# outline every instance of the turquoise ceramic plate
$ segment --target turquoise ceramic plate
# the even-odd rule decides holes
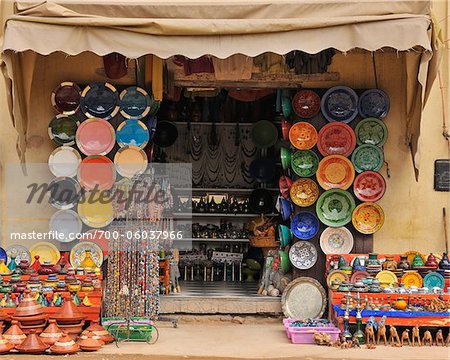
[[[358,123],[355,130],[356,138],[358,145],[367,144],[375,145],[380,147],[384,145],[387,139],[388,135],[388,130],[384,122],[378,119],[374,118],[366,118]]]
[[[323,193],[319,198],[316,204],[316,212],[320,221],[326,225],[332,227],[340,227],[345,225],[352,220],[352,214],[355,207],[355,202],[352,196],[349,192],[339,189],[332,189]]]
[[[292,235],[291,231],[289,227],[285,225],[279,224],[278,227],[278,233],[281,245],[283,247],[287,246],[291,241],[292,239]]]
[[[313,151],[309,150],[298,150],[292,155],[291,160],[291,165],[293,170],[298,176],[303,177],[310,177],[315,174],[318,168],[319,163],[319,159],[317,155]]]
[[[424,278],[423,286],[428,288],[431,291],[434,287],[438,287],[442,289],[444,289],[445,285],[445,281],[443,276],[436,272],[432,272],[427,274]]]
[[[380,147],[373,145],[368,144],[364,144],[356,148],[351,157],[351,160],[354,165],[356,172],[360,173],[364,171],[379,171],[384,163],[384,158],[383,151]]]

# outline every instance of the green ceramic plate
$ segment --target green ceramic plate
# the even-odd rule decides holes
[[[292,156],[291,161],[291,165],[293,170],[298,176],[303,177],[310,177],[315,174],[318,168],[319,160],[318,156],[314,152],[310,150],[297,150]]]
[[[291,266],[288,254],[285,251],[281,250],[279,251],[280,261],[281,271],[285,274],[290,271]]]
[[[256,146],[263,148],[267,148],[273,146],[277,142],[278,138],[278,133],[277,129],[273,123],[269,121],[265,120],[261,120],[253,124],[250,132],[250,136]]]
[[[351,160],[354,165],[356,172],[360,173],[364,171],[379,171],[384,163],[384,158],[383,151],[380,147],[373,145],[367,144],[363,144],[365,145],[358,146],[351,156]]]
[[[369,144],[381,147],[386,142],[388,135],[388,130],[384,122],[378,119],[374,118],[366,118],[358,123],[355,130],[358,145]]]
[[[291,99],[290,98],[286,96],[282,96],[281,100],[282,104],[282,111],[285,118],[287,119],[291,116],[293,112]]]
[[[284,147],[281,147],[280,151],[280,155],[282,167],[285,171],[290,166],[291,162],[291,155],[290,150]]]
[[[340,227],[345,225],[352,220],[352,214],[355,207],[355,202],[352,196],[349,192],[339,189],[332,189],[323,193],[319,198],[316,204],[316,213],[321,222],[330,227]]]

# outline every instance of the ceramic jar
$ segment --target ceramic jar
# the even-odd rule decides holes
[[[409,270],[411,266],[407,258],[407,255],[400,255],[400,260],[398,264],[397,263],[397,268],[400,269],[405,270]]]
[[[405,310],[407,307],[407,303],[404,298],[400,297],[395,301],[394,305],[395,309],[400,310]]]
[[[379,260],[378,259],[378,254],[374,253],[369,253],[368,256],[368,258],[366,262],[366,266],[379,266],[380,264]]]
[[[388,270],[392,271],[397,269],[397,263],[394,259],[394,256],[386,256],[386,260],[383,262],[382,266],[383,270]]]

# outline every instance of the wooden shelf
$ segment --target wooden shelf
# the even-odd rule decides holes
[[[176,241],[184,241],[189,242],[187,241],[198,242],[249,242],[249,239],[244,238],[236,239],[231,239],[213,238],[185,238],[178,240],[173,240]]]
[[[220,192],[234,194],[246,193],[244,194],[250,193],[254,190],[258,190],[259,188],[254,189],[236,188],[173,188],[174,191],[179,192],[205,193],[208,192],[215,193],[213,192],[222,193]],[[278,192],[279,192],[279,188],[263,188],[269,191]]]
[[[194,213],[173,213],[174,219],[181,218],[196,218],[200,217],[207,218],[225,218],[229,217],[236,218],[251,218],[258,217],[262,214],[237,214],[229,213],[225,214],[215,213],[196,213],[192,212]],[[267,217],[272,217],[280,215],[278,214],[273,213],[271,214],[263,214]]]

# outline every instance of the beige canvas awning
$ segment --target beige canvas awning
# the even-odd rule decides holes
[[[409,76],[407,109],[409,120],[405,136],[416,146],[422,105],[436,72],[437,54],[439,43],[433,28],[429,1],[391,0],[281,0],[264,1],[222,0],[215,1],[199,0],[143,0],[139,1],[121,0],[50,0],[43,3],[28,1],[16,2],[17,13],[8,19],[5,30],[2,57],[5,63],[3,70],[12,93],[12,115],[19,134],[19,149],[23,158],[30,110],[26,105],[32,84],[27,76],[33,72],[39,55],[48,55],[59,51],[73,56],[87,51],[102,55],[116,51],[130,58],[136,58],[146,54],[154,54],[164,59],[177,54],[193,58],[208,54],[223,58],[238,53],[255,56],[265,52],[284,54],[292,50],[302,50],[313,54],[329,47],[345,52],[357,48],[372,51],[385,48],[391,48],[401,51],[413,49],[421,55],[412,57],[408,67]]]

